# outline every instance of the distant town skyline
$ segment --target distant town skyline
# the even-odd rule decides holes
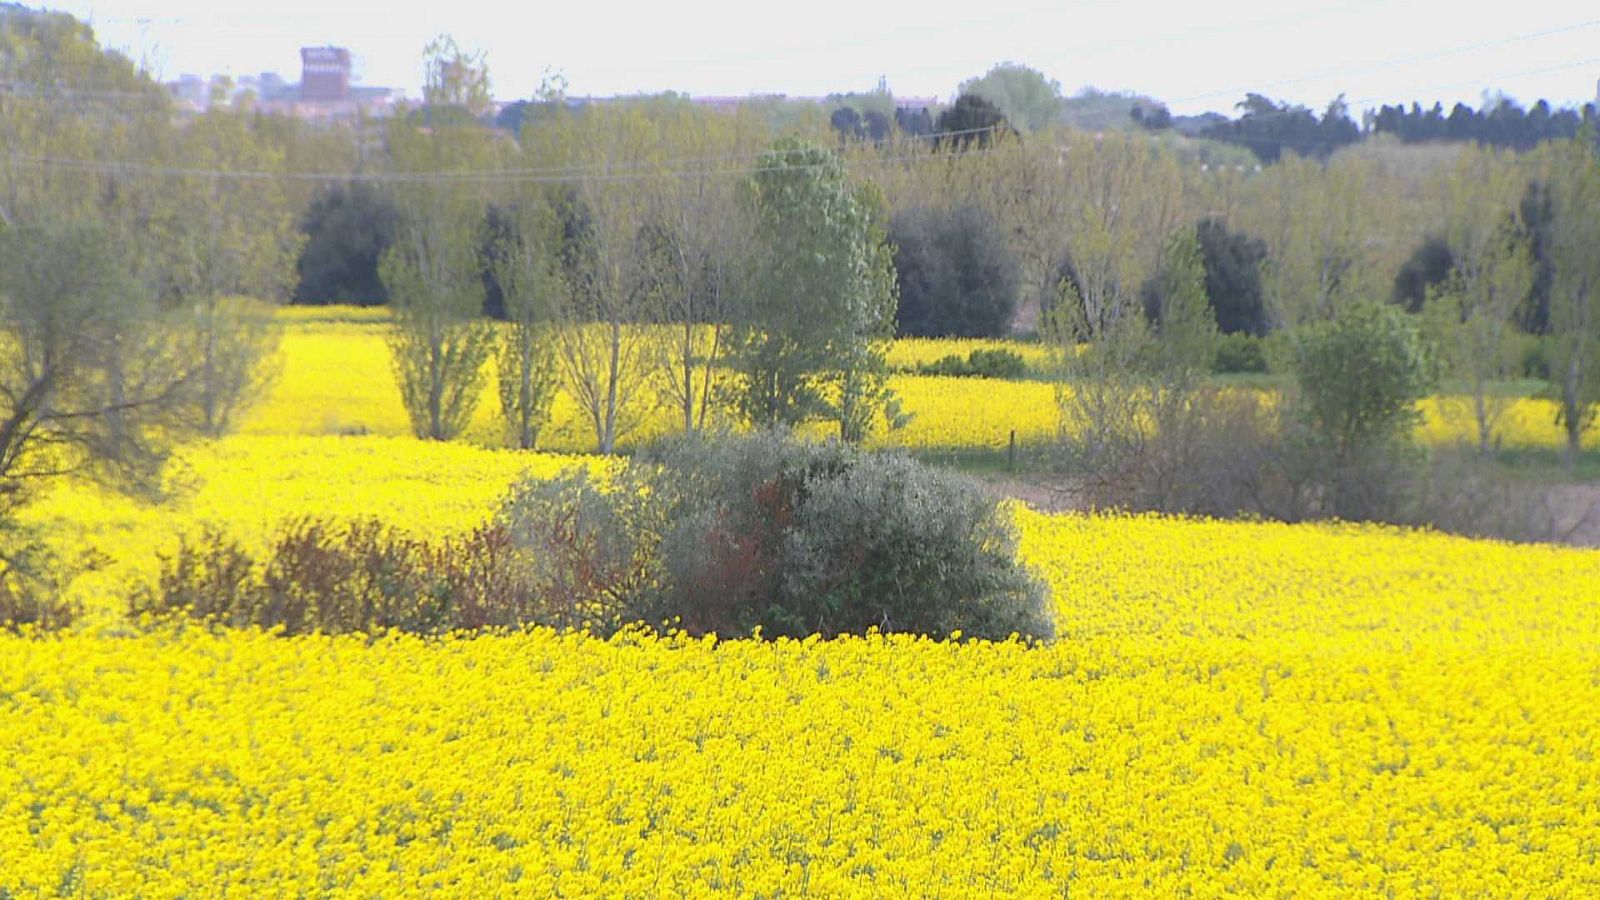
[[[530,97],[547,72],[561,72],[573,94],[599,96],[673,90],[698,95],[786,94],[801,97],[870,90],[883,75],[896,95],[953,97],[960,82],[1004,60],[1027,64],[1060,81],[1066,95],[1086,86],[1146,94],[1167,102],[1176,114],[1228,110],[1250,90],[1316,108],[1343,92],[1355,110],[1386,102],[1480,102],[1485,90],[1499,90],[1527,104],[1541,97],[1559,105],[1594,102],[1600,70],[1600,13],[1589,3],[1560,0],[1440,10],[1436,3],[1286,1],[1267,8],[1240,0],[1195,4],[1044,3],[1037,0],[995,0],[979,11],[971,4],[923,3],[911,17],[901,8],[828,0],[764,11],[724,0],[655,4],[626,0],[513,8],[472,0],[441,5],[404,0],[331,4],[288,0],[268,6],[215,0],[169,0],[163,3],[97,0],[50,5],[91,22],[100,41],[148,65],[157,77],[279,74],[298,78],[301,46],[334,45],[352,50],[357,82],[420,92],[422,47],[435,35],[449,32],[465,49],[486,51],[496,99]]]

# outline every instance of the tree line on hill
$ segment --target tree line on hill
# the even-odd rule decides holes
[[[236,299],[385,302],[393,308],[396,380],[418,436],[444,440],[460,432],[492,366],[510,440],[533,447],[557,389],[574,398],[600,452],[612,452],[663,396],[686,432],[703,430],[729,412],[753,424],[786,427],[820,419],[851,441],[905,421],[888,385],[883,349],[892,334],[1037,334],[1063,347],[1106,346],[1105,370],[1072,375],[1112,383],[1111,370],[1140,367],[1162,335],[1200,334],[1183,353],[1290,361],[1295,340],[1374,300],[1394,298],[1431,334],[1450,375],[1471,385],[1473,430],[1490,447],[1501,410],[1491,383],[1524,370],[1523,332],[1536,334],[1574,455],[1600,389],[1594,266],[1595,149],[1583,139],[1548,141],[1532,152],[1372,140],[1321,152],[1352,134],[1338,103],[1320,118],[1255,97],[1239,139],[1278,141],[1271,167],[1201,166],[1185,144],[1142,130],[1099,133],[1057,128],[1031,111],[1060,92],[1021,67],[1004,67],[969,86],[928,135],[840,136],[821,111],[779,129],[761,107],[714,112],[675,97],[572,109],[552,93],[516,138],[482,126],[490,83],[482,60],[444,39],[429,47],[425,103],[370,130],[315,129],[243,106],[179,120],[164,92],[123,58],[100,52],[87,28],[65,16],[34,13],[7,26],[6,80],[58,88],[0,101],[0,212],[7,341],[18,350],[1,376],[0,463],[13,501],[60,469],[116,469],[152,481],[167,443],[187,433],[223,433],[266,381],[274,337],[269,307]]]

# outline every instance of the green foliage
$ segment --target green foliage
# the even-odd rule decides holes
[[[1546,163],[1550,171],[1550,194],[1553,199],[1553,216],[1547,251],[1554,270],[1549,295],[1550,352],[1559,403],[1558,415],[1567,437],[1565,457],[1569,470],[1576,462],[1584,432],[1600,410],[1600,251],[1600,214],[1600,154],[1592,144],[1592,136],[1547,146]]]
[[[1013,351],[1002,349],[978,349],[972,351],[965,357],[958,355],[949,355],[932,362],[917,367],[917,374],[954,377],[975,377],[1011,380],[1026,378],[1030,373],[1024,358]]]
[[[481,305],[481,285],[471,265],[424,269],[424,259],[391,248],[379,268],[396,312],[396,326],[390,341],[403,402],[417,437],[436,440],[451,440],[465,428],[481,394],[484,364],[494,349],[494,332],[489,324],[476,318],[476,311]],[[471,256],[469,248],[456,256]]]
[[[803,142],[787,139],[765,154],[753,182],[757,244],[755,288],[742,306],[730,362],[744,381],[734,400],[745,419],[760,426],[791,426],[815,417],[836,421],[844,438],[859,440],[877,415],[895,416],[893,397],[887,392],[883,344],[891,336],[896,302],[892,257],[868,197],[849,184],[838,156]]]
[[[562,233],[556,212],[540,197],[530,197],[522,206],[489,218],[486,244],[487,268],[502,318],[506,320],[497,345],[497,384],[501,408],[515,447],[534,449],[541,429],[548,421],[560,379],[553,327],[559,293],[566,289],[561,276]]]
[[[494,331],[481,317],[484,304],[483,262],[479,253],[479,229],[485,204],[472,186],[447,180],[448,174],[486,164],[489,137],[471,125],[449,125],[426,131],[407,121],[395,121],[389,129],[389,145],[397,168],[423,177],[396,187],[394,197],[400,215],[396,239],[380,260],[379,272],[396,318],[390,341],[396,376],[415,435],[432,440],[451,440],[465,427],[482,392],[485,363],[494,350]]]
[[[1259,336],[1267,332],[1268,322],[1262,284],[1262,267],[1267,258],[1267,250],[1263,242],[1229,230],[1224,222],[1214,218],[1206,218],[1196,226],[1196,235],[1204,261],[1206,293],[1219,330],[1226,334],[1242,333]]]
[[[1294,374],[1298,389],[1297,408],[1315,439],[1329,450],[1338,464],[1372,448],[1407,445],[1420,415],[1416,405],[1437,383],[1438,365],[1415,325],[1397,307],[1368,303],[1347,304],[1330,320],[1307,326],[1298,336]]]
[[[1411,313],[1421,312],[1430,290],[1444,283],[1455,267],[1455,260],[1448,242],[1438,237],[1430,236],[1417,246],[1395,277],[1392,298],[1394,303]]]
[[[653,624],[670,623],[699,634],[831,637],[875,629],[943,636],[958,630],[971,637],[1050,636],[1046,587],[1016,559],[1016,536],[1007,514],[978,484],[953,474],[924,467],[901,455],[870,454],[840,443],[808,444],[765,432],[737,439],[683,438],[638,455],[611,485],[603,487],[576,473],[554,483],[524,485],[512,496],[503,518],[512,536],[540,566],[539,583],[564,591],[574,604],[604,614],[614,626],[639,618]]]
[[[1013,131],[1003,113],[992,101],[973,93],[962,93],[950,107],[941,112],[937,120],[936,132],[950,136],[940,139],[939,146],[962,150],[975,144],[979,149],[988,148],[997,135]]]
[[[1549,183],[1535,180],[1527,183],[1517,208],[1516,228],[1527,242],[1534,266],[1534,279],[1527,296],[1517,309],[1516,318],[1518,327],[1529,334],[1544,335],[1550,331],[1550,294],[1554,279],[1554,262],[1553,258],[1555,205]]]
[[[1024,133],[1031,133],[1048,127],[1054,123],[1062,108],[1061,86],[1058,81],[1048,78],[1038,71],[1021,64],[1006,62],[995,66],[982,76],[965,81],[960,85],[959,94],[974,95],[986,99],[996,107],[1008,122]]]
[[[1242,331],[1221,335],[1217,343],[1211,370],[1218,374],[1264,373],[1268,371],[1267,356],[1263,340]]]
[[[1174,235],[1164,248],[1161,266],[1144,297],[1146,317],[1154,326],[1158,340],[1154,348],[1157,358],[1151,361],[1156,367],[1167,369],[1180,368],[1186,371],[1202,371],[1208,368],[1214,356],[1217,331],[1206,290],[1206,271],[1202,251],[1194,230],[1184,230]]]
[[[301,218],[299,228],[306,239],[297,262],[298,281],[294,291],[294,302],[304,304],[350,304],[368,306],[385,304],[389,299],[378,272],[379,260],[395,239],[398,214],[392,202],[378,191],[359,181],[344,185],[332,185],[318,192]]]
[[[95,226],[69,225],[49,227],[19,226],[0,229],[0,331],[8,351],[0,358],[0,509],[9,514],[57,475],[88,474],[111,486],[154,491],[172,440],[192,434],[197,424],[187,403],[196,365],[153,300],[129,275],[130,263],[107,231]]]
[[[1522,335],[1517,372],[1520,377],[1548,381],[1552,379],[1551,354],[1548,339],[1533,335]]]
[[[1000,227],[993,217],[975,206],[965,206],[949,212],[920,206],[897,214],[892,221],[889,236],[894,248],[894,262],[899,294],[896,310],[896,330],[902,336],[943,337],[1000,337],[1008,332],[1019,296],[1018,262],[1007,246]]]

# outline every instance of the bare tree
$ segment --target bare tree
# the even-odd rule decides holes
[[[659,224],[656,252],[656,296],[663,306],[658,317],[669,330],[664,347],[663,392],[681,418],[682,428],[688,432],[703,430],[718,405],[719,378],[728,342],[737,282],[743,271],[745,241],[748,236],[747,207],[738,202],[738,183],[717,170],[715,162],[706,162],[653,184],[651,220]],[[667,144],[683,157],[710,160],[738,152],[748,152],[762,135],[729,117],[674,109],[664,123]]]
[[[530,192],[506,215],[502,233],[493,237],[489,250],[490,271],[502,294],[505,319],[497,350],[497,379],[502,412],[515,445],[522,449],[533,449],[550,413],[559,382],[552,322],[561,291],[565,290],[560,270],[561,234],[556,216],[542,192]]]
[[[1550,146],[1544,156],[1557,205],[1552,250],[1556,270],[1550,298],[1553,375],[1560,392],[1560,419],[1566,432],[1565,463],[1570,470],[1576,463],[1585,429],[1593,421],[1600,396],[1600,251],[1600,162],[1594,147],[1580,138]]]
[[[430,109],[433,125],[424,129],[410,117],[398,117],[389,132],[389,149],[395,168],[414,177],[395,186],[394,198],[400,217],[396,238],[380,262],[380,271],[396,317],[391,344],[397,381],[416,436],[449,441],[467,426],[482,392],[485,365],[493,350],[493,327],[483,318],[484,288],[478,242],[485,205],[480,185],[462,175],[487,167],[494,160],[492,139],[459,109]],[[468,102],[488,80],[486,72],[466,71],[482,60],[464,55],[450,41],[429,45],[427,96],[446,103]]]
[[[614,453],[619,441],[637,427],[658,399],[654,386],[661,359],[661,330],[649,327],[660,308],[659,257],[651,258],[659,243],[649,240],[650,204],[639,183],[658,167],[659,144],[655,126],[642,109],[590,109],[580,116],[557,112],[526,137],[527,152],[544,163],[582,166],[583,173],[558,205],[567,244],[564,265],[568,290],[561,294],[553,318],[556,353],[566,387],[592,428],[598,453]]]
[[[1535,270],[1527,238],[1514,227],[1514,210],[1524,184],[1516,167],[1492,149],[1474,147],[1463,150],[1444,180],[1446,239],[1455,266],[1448,279],[1428,298],[1429,329],[1447,373],[1465,382],[1466,396],[1441,398],[1445,413],[1470,420],[1476,431],[1479,452],[1488,453],[1494,448],[1498,423],[1515,398],[1493,389],[1492,382],[1512,376],[1519,359],[1514,323],[1515,310],[1532,288]]]
[[[246,110],[213,109],[197,120],[185,135],[181,159],[201,174],[179,180],[165,197],[164,224],[168,241],[157,249],[166,262],[170,290],[186,313],[190,348],[200,365],[193,392],[197,413],[207,434],[221,435],[235,423],[237,415],[264,392],[274,373],[272,362],[279,338],[270,303],[286,293],[294,278],[294,262],[301,243],[282,181],[218,178],[209,171],[226,169],[268,171],[282,167],[282,152],[253,132]]]

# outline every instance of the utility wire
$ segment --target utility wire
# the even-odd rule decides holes
[[[352,173],[279,172],[260,170],[230,170],[160,166],[120,160],[104,160],[12,154],[4,159],[23,167],[45,168],[96,173],[178,178],[207,178],[217,180],[268,181],[276,180],[321,183],[371,182],[380,183],[424,184],[441,182],[487,184],[554,184],[578,182],[639,182],[671,177],[746,176],[767,172],[806,171],[831,166],[834,162],[799,165],[780,165],[730,168],[666,169],[654,171],[612,172],[558,174],[528,174],[509,170],[481,172],[468,171],[415,173],[398,172]],[[948,161],[951,157],[925,153],[851,160],[853,164],[874,165]],[[962,150],[961,156],[981,156],[993,152],[992,148]]]

